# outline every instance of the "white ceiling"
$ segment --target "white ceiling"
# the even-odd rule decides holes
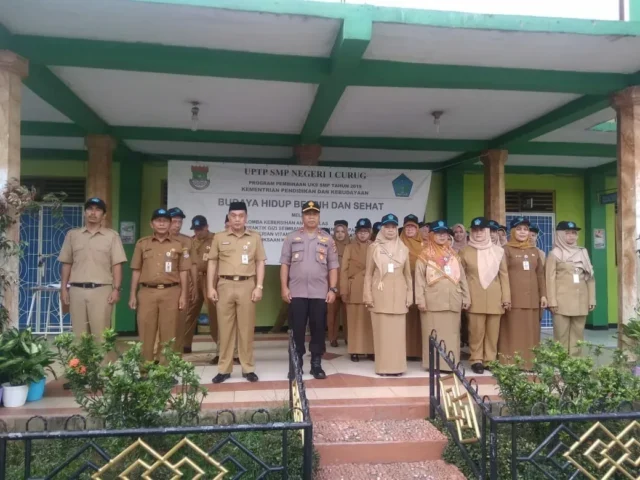
[[[283,54],[314,56],[329,56],[340,25],[339,21],[302,16],[272,15],[179,5],[141,3],[123,0],[7,0],[0,2],[0,17],[3,23],[12,33],[131,42],[141,42],[171,45]]]
[[[607,108],[566,126],[537,138],[533,141],[558,142],[592,143],[607,144],[617,144],[617,139],[616,132],[602,132],[589,130],[594,126],[615,118],[616,114],[612,108]]]
[[[300,133],[315,95],[316,85],[292,83],[177,75],[68,67],[56,67],[52,70],[109,125],[187,128],[191,127],[191,106],[189,100],[200,100],[199,128],[205,130],[222,130],[279,133]]]
[[[142,153],[164,155],[185,155],[208,156],[260,158],[270,158],[287,159],[293,157],[293,149],[289,147],[261,146],[249,145],[184,142],[133,140],[127,140],[125,143],[133,150]]]
[[[21,119],[25,121],[45,121],[67,123],[71,123],[71,120],[52,107],[26,87],[24,84],[22,89],[21,112]]]
[[[81,150],[85,150],[84,138],[80,137],[58,137],[36,136],[23,136],[21,138],[21,147],[24,148],[58,149]]]
[[[416,151],[383,150],[371,149],[341,148],[335,147],[323,147],[320,161],[378,162],[405,162],[426,163],[443,161],[454,157],[460,153],[450,152]]]
[[[528,166],[551,167],[576,168],[589,168],[612,162],[615,158],[604,158],[592,157],[586,158],[566,156],[544,156],[522,155],[509,155],[507,162],[507,166]]]
[[[611,72],[630,73],[640,70],[640,37],[618,37],[482,30],[453,28],[442,28],[407,25],[375,23],[374,34],[365,55],[367,59],[401,61],[421,63],[561,70],[571,70],[589,72]]]
[[[576,98],[576,95],[532,92],[492,91],[455,90],[370,87],[347,87],[323,134],[342,136],[374,136],[461,139],[490,139],[538,117]],[[445,111],[440,120],[440,134],[436,133],[431,112],[435,110]]]

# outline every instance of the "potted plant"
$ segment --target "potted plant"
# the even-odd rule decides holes
[[[30,329],[20,331],[14,328],[2,333],[0,337],[0,370],[3,381],[3,402],[6,407],[19,407],[24,405],[29,395],[32,402],[43,397],[47,369],[55,376],[51,366],[54,362],[55,356],[44,337],[38,337],[33,335]]]

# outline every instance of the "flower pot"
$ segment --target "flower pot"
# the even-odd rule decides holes
[[[41,400],[44,394],[45,386],[46,382],[46,378],[42,378],[40,381],[31,383],[29,387],[28,393],[26,401],[28,402],[32,402],[36,401]]]
[[[26,402],[27,397],[29,389],[29,385],[13,386],[7,383],[2,384],[3,390],[3,402],[4,406],[10,408],[23,406]]]

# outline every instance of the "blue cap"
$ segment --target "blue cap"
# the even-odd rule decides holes
[[[183,211],[179,208],[175,207],[168,210],[168,212],[170,217],[173,218],[179,217],[184,219],[186,216]]]
[[[416,225],[417,226],[419,226],[419,220],[417,216],[413,214],[408,214],[410,215],[405,216],[403,221],[403,225],[407,225],[408,223],[412,223]]]
[[[207,218],[201,215],[198,215],[193,217],[192,221],[191,230],[202,228],[208,226]]]
[[[85,202],[84,206],[85,210],[89,208],[91,206],[96,206],[101,209],[105,214],[107,210],[106,204],[102,199],[95,197],[92,198],[90,198]]]
[[[430,230],[435,233],[440,232],[446,232],[450,229],[444,220],[439,220],[432,222],[430,225]]]
[[[510,227],[511,229],[515,228],[520,225],[525,225],[529,227],[530,223],[529,219],[521,216],[518,217],[515,217],[510,223]]]
[[[490,223],[489,222],[485,217],[475,217],[471,222],[470,228],[480,228],[484,229],[485,228],[489,228]]]
[[[169,220],[171,219],[171,217],[170,212],[163,208],[160,208],[155,210],[152,214],[151,220],[154,220],[158,218],[165,218]]]
[[[488,228],[493,231],[496,231],[500,229],[500,227],[499,223],[494,220],[489,220],[488,224]]]
[[[373,232],[375,233],[379,232],[382,224],[381,222],[375,222],[373,225]]]
[[[356,226],[355,228],[356,232],[361,229],[370,229],[372,228],[371,221],[367,218],[361,218],[356,222]]]
[[[393,214],[388,214],[383,217],[382,218],[380,223],[383,226],[387,224],[392,223],[396,226],[398,226],[399,222],[399,221],[397,216]]]
[[[560,222],[559,222],[556,228],[557,231],[570,230],[581,231],[581,227],[580,229],[575,222],[571,221],[562,221]]]

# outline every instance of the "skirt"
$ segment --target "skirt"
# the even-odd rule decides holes
[[[375,372],[378,374],[398,374],[406,372],[407,368],[406,355],[406,314],[393,314],[375,313],[371,312],[375,355]]]
[[[529,371],[532,367],[533,353],[531,349],[540,344],[540,331],[541,327],[540,318],[540,309],[521,309],[513,308],[502,316],[498,344],[498,356],[501,363],[513,363],[513,357],[517,351],[525,362],[523,368]]]
[[[421,358],[423,352],[420,313],[416,305],[412,305],[406,315],[406,355],[410,358]]]
[[[461,317],[460,312],[445,311],[431,312],[420,312],[423,336],[422,341],[423,348],[422,359],[422,364],[425,369],[429,369],[429,338],[432,330],[436,330],[438,342],[438,345],[443,339],[446,346],[446,353],[453,352],[455,365],[460,361],[460,323]],[[440,363],[441,370],[451,370],[441,358]]]
[[[372,323],[370,313],[364,304],[346,304],[348,328],[348,354],[373,354],[374,352]]]

